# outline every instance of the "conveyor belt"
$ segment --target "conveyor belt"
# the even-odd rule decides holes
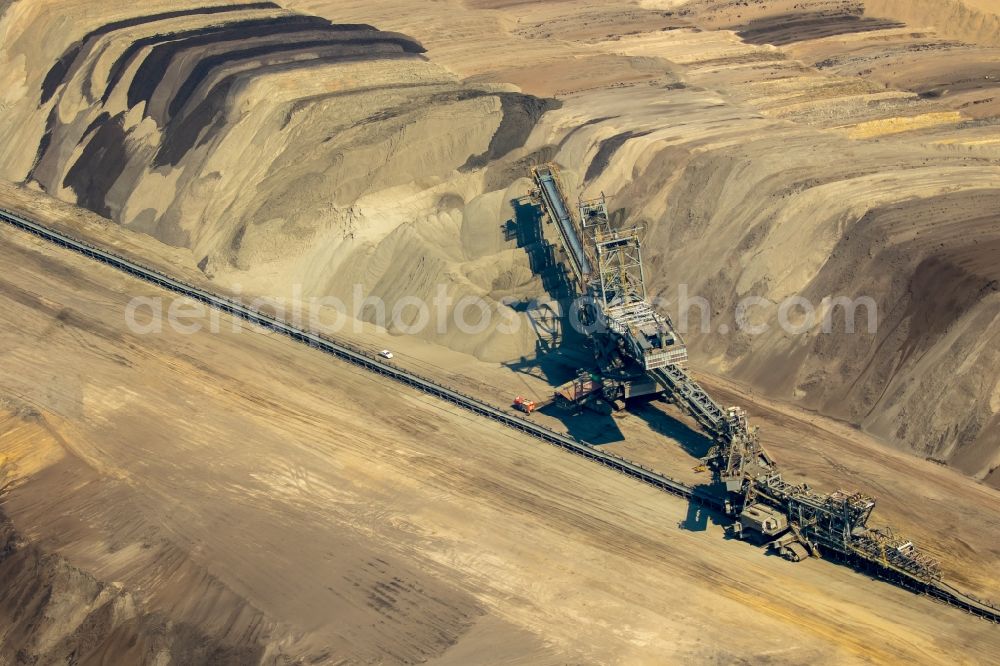
[[[683,402],[681,406],[702,425],[705,430],[715,436],[721,434],[725,413],[721,407],[711,398],[703,388],[682,369],[674,364],[648,371],[648,375],[655,381],[666,388],[669,393],[676,399]]]
[[[591,273],[591,266],[559,187],[552,171],[544,167],[540,167],[535,170],[536,178],[547,209],[557,225],[571,261],[572,267],[581,286],[585,285],[588,277]]]
[[[991,604],[974,598],[960,591],[943,581],[938,581],[929,586],[925,593],[944,602],[962,609],[971,614],[995,623],[1000,623],[1000,609]]]
[[[451,403],[599,463],[665,491],[714,510],[724,511],[724,502],[716,496],[645,468],[637,464],[607,453],[569,436],[558,433],[475,398],[461,393],[362,352],[347,345],[294,327],[280,320],[232,300],[192,286],[130,260],[53,230],[8,211],[0,210],[0,220],[53,243],[114,267],[140,279],[181,295],[186,296],[232,315],[277,332],[366,369],[419,389]]]
[[[681,482],[600,450],[572,437],[555,432],[504,410],[368,355],[347,345],[296,328],[280,320],[230,299],[199,289],[135,262],[29,220],[9,211],[0,210],[0,220],[52,243],[76,252],[167,290],[196,300],[227,313],[288,336],[297,341],[368,370],[416,388],[448,402],[591,460],[665,491],[712,510],[725,512],[725,501],[700,487],[693,488]],[[944,582],[927,583],[908,576],[905,572],[879,571],[880,575],[902,586],[928,595],[995,623],[1000,623],[1000,610],[959,591]]]

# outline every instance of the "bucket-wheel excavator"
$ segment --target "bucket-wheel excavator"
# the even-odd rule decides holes
[[[514,405],[528,414],[553,402],[585,403],[600,400],[619,407],[631,396],[655,393],[674,403],[692,417],[715,444],[704,462],[713,472],[733,523],[732,534],[767,546],[793,562],[814,555],[867,560],[930,583],[940,580],[939,566],[911,543],[885,530],[875,530],[866,526],[876,501],[857,492],[816,493],[806,485],[788,483],[761,444],[757,428],[751,426],[742,407],[721,407],[687,371],[688,352],[669,317],[653,308],[647,294],[639,227],[618,228],[609,217],[606,198],[583,200],[571,208],[557,168],[550,164],[532,168],[534,187],[527,198],[544,211],[545,238],[551,240],[576,292],[575,309],[567,315],[585,333],[594,351],[595,369],[581,371],[580,377],[555,390],[552,397],[538,402],[519,397]]]

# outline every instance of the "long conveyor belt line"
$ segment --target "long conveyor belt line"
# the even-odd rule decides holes
[[[191,298],[229,314],[284,335],[360,367],[418,389],[467,410],[606,466],[619,472],[711,510],[725,512],[724,501],[700,487],[691,487],[681,482],[600,450],[572,437],[556,432],[482,401],[361,352],[346,344],[296,328],[281,320],[246,306],[236,301],[192,286],[130,260],[0,208],[0,220],[52,243],[118,269],[137,278],[177,294]],[[1000,623],[1000,610],[976,600],[941,582],[931,584],[899,573],[890,578],[896,583],[918,592],[927,594],[978,616]],[[885,578],[887,571],[876,571]]]
[[[561,194],[555,175],[552,170],[544,167],[539,167],[535,173],[540,193],[549,211],[560,232],[561,237],[568,252],[572,268],[582,285],[593,270],[573,223],[572,215]]]
[[[368,370],[416,388],[473,412],[602,464],[622,473],[713,510],[724,511],[724,502],[699,488],[693,488],[679,481],[654,472],[632,462],[604,452],[574,438],[556,432],[475,398],[446,387],[431,380],[364,353],[346,344],[296,328],[283,321],[233,300],[192,286],[130,260],[24,218],[14,213],[0,209],[0,220],[60,246],[77,252],[172,292],[188,297],[255,324],[280,333]]]

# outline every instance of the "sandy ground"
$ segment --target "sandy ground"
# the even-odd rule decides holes
[[[387,299],[430,295],[437,286],[487,299],[545,297],[546,281],[532,272],[531,252],[501,234],[531,163],[555,159],[573,191],[607,193],[621,217],[644,224],[651,289],[664,295],[682,281],[726,311],[745,295],[872,295],[885,316],[878,336],[689,335],[695,370],[725,401],[747,406],[787,473],[824,489],[855,488],[879,497],[874,522],[891,524],[940,557],[947,577],[980,596],[998,599],[1000,440],[998,242],[1000,20],[982,0],[674,1],[529,3],[293,0],[283,6],[333,20],[337,30],[264,3],[216,10],[213,2],[150,1],[136,24],[101,33],[102,25],[137,16],[130,4],[0,2],[0,176],[99,211],[114,221],[0,182],[0,202],[197,283],[245,294],[343,296],[355,283]],[[86,652],[104,661],[243,663],[305,655],[326,661],[466,663],[485,653],[511,663],[640,662],[990,662],[997,632],[943,607],[819,561],[795,567],[724,539],[709,517],[618,477],[261,334],[135,337],[122,328],[125,294],[150,290],[5,232],[3,249],[0,471],[19,482],[4,498],[0,535],[4,660],[19,649],[61,662]],[[537,357],[533,333],[406,337],[365,324],[348,338],[367,349],[393,348],[397,362],[505,405],[517,394],[541,397],[587,361],[576,348]],[[695,484],[705,441],[669,408],[652,402],[617,417],[541,413],[535,418]],[[161,57],[171,31],[186,32],[170,63]],[[234,18],[246,23],[217,40],[203,36]],[[342,26],[372,24],[357,41]],[[943,459],[984,485],[924,458]]]
[[[758,661],[982,663],[999,647],[994,627],[941,605],[819,560],[794,566],[742,543],[726,541],[718,524],[678,501],[550,447],[502,430],[427,398],[261,332],[136,336],[122,326],[127,295],[156,295],[155,289],[6,229],[3,256],[5,424],[0,446],[8,473],[18,481],[3,499],[3,511],[31,542],[101,581],[114,581],[133,594],[138,611],[197,627],[231,649],[254,647],[254,657],[317,655],[328,661],[409,661],[422,658],[460,664],[490,653],[498,663],[633,663]],[[878,519],[891,522],[942,555],[948,576],[985,595],[997,588],[998,494],[943,468],[885,451],[855,432],[822,419],[755,402],[750,411],[765,427],[765,441],[790,471],[820,485],[845,483],[879,495]],[[652,404],[616,421],[627,441],[608,445],[615,451],[689,479],[697,439]],[[450,366],[452,352],[410,340],[418,348],[396,343],[398,361],[429,373],[448,365],[447,379],[473,390],[511,390],[512,374],[501,366]],[[58,654],[68,635],[88,646],[110,641],[87,622],[86,603],[74,621],[49,619],[48,654]],[[582,417],[584,430],[607,432],[608,425]],[[183,646],[179,639],[158,649],[167,655]],[[732,390],[709,379],[724,398]],[[68,607],[76,589],[62,590]]]
[[[280,6],[156,0],[137,12],[127,3],[57,2],[7,4],[0,20],[0,178],[34,183],[60,199],[96,210],[123,227],[192,253],[195,265],[221,288],[278,296],[300,286],[304,296],[349,298],[355,285],[391,303],[406,297],[430,299],[442,285],[455,302],[469,295],[493,304],[545,294],[524,250],[500,233],[532,163],[559,162],[572,192],[605,194],[622,220],[642,224],[651,292],[674,302],[677,284],[712,301],[717,321],[688,341],[701,368],[748,383],[773,397],[853,423],[894,446],[945,461],[975,478],[1000,485],[999,385],[996,198],[1000,172],[1000,51],[995,14],[959,0],[816,0],[644,2],[578,0],[543,3],[290,0]],[[794,294],[818,302],[827,296],[874,298],[882,318],[877,335],[733,335],[736,304],[750,295],[778,302]],[[509,362],[533,351],[532,335],[504,335],[492,327],[477,335],[424,331],[422,338],[487,362]]]

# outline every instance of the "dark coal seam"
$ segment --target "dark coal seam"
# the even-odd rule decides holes
[[[499,98],[501,103],[501,121],[484,153],[470,157],[460,169],[464,171],[484,167],[492,161],[498,160],[513,151],[524,146],[541,117],[550,110],[561,108],[562,102],[551,98],[539,98],[518,93],[502,93],[492,93]]]
[[[53,139],[54,133],[59,122],[57,108],[53,107],[47,117],[45,131],[39,144],[33,164],[26,177],[24,182],[36,181],[35,176],[35,171],[47,152]]]
[[[128,106],[132,107],[144,98],[148,103],[151,92],[163,77],[177,53],[194,48],[255,37],[275,36],[300,32],[310,29],[321,30],[330,26],[329,22],[314,17],[292,16],[231,22],[222,25],[201,27],[164,36],[151,36],[138,41],[121,55],[113,71],[113,76],[109,76],[108,95],[124,73],[124,68],[141,49],[152,46],[152,50],[141,63],[129,87],[128,94]],[[150,92],[146,97],[141,96],[143,91]],[[117,69],[118,63],[122,63],[122,69]]]
[[[108,79],[108,84],[102,100],[106,102],[112,91],[123,75],[125,70],[138,52],[147,47],[164,44],[173,41],[186,39],[200,35],[213,34],[238,26],[249,29],[260,26],[273,25],[288,22],[289,19],[295,19],[298,25],[304,25],[303,19],[308,19],[309,24],[319,27],[330,26],[329,22],[317,17],[286,16],[256,19],[228,21],[218,25],[212,25],[150,36],[137,40],[126,49],[118,58],[111,68]],[[359,24],[342,24],[338,29],[342,31],[356,30],[375,30],[370,26]]]
[[[63,181],[63,186],[73,189],[77,196],[80,205],[110,219],[111,213],[107,203],[107,194],[124,172],[129,158],[126,142],[127,133],[124,128],[124,112],[101,123],[85,146],[79,159],[68,171]]]
[[[269,44],[212,56],[199,62],[182,84],[168,106],[168,117],[173,117],[180,111],[208,75],[217,67],[260,57],[326,47],[392,44],[400,46],[402,53],[407,53],[405,41],[395,38],[386,40],[353,38],[345,40],[333,38],[285,44]],[[370,59],[380,59],[383,54],[374,54]]]
[[[255,9],[281,8],[273,2],[256,2],[243,5],[226,5],[170,11],[152,15],[135,17],[107,24],[88,33],[64,52],[63,54],[51,68],[43,81],[40,106],[49,101],[72,67],[80,53],[84,44],[93,39],[122,29],[170,19],[193,15],[206,15]]]
[[[196,108],[169,122],[164,131],[164,139],[154,159],[154,167],[176,166],[184,155],[193,148],[205,145],[225,124],[224,119],[219,116],[232,87],[240,77],[257,76],[267,73],[278,72],[333,62],[357,61],[367,59],[367,56],[354,57],[348,56],[328,56],[322,58],[271,65],[251,72],[242,72],[231,74],[217,83]],[[413,57],[405,54],[389,55],[385,59]],[[209,126],[214,126],[216,132],[204,132]]]
[[[904,27],[905,24],[886,19],[866,18],[850,15],[846,15],[835,21],[825,17],[810,17],[778,24],[763,25],[738,32],[739,36],[745,41],[756,44],[767,43],[780,46],[808,40],[845,34],[869,32],[884,29]],[[787,34],[795,28],[802,29],[812,29],[811,33],[803,34]]]
[[[295,101],[293,106],[293,110],[297,110],[307,105],[327,100],[382,90],[404,90],[422,88],[438,87],[442,85],[440,82],[418,82],[416,83],[394,84],[374,86],[367,86],[344,90],[331,92],[327,92],[301,98]],[[393,59],[392,55],[385,59]],[[393,56],[397,58],[401,56]]]
[[[652,131],[651,130],[639,131],[633,131],[629,130],[618,134],[602,141],[594,158],[589,165],[584,178],[584,182],[589,182],[604,172],[613,157],[625,143],[634,138],[638,138],[649,135]]]

